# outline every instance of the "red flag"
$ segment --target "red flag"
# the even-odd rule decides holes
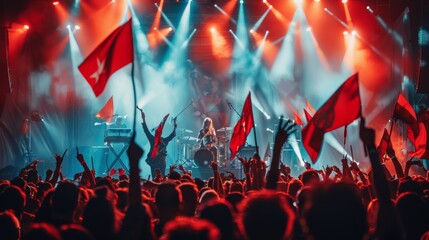
[[[428,109],[419,117],[418,122],[419,129],[418,134],[416,137],[414,147],[415,145],[415,152],[408,153],[412,156],[419,158],[425,159],[429,159],[429,144],[428,140],[429,134],[429,109]]]
[[[321,150],[323,139],[325,133],[349,124],[361,116],[361,102],[359,92],[359,87],[358,74],[355,74],[345,81],[340,87],[314,115],[310,122],[303,128],[302,133],[303,144],[314,164],[315,163]]]
[[[308,124],[311,120],[312,118],[312,117],[310,113],[305,109],[304,110],[305,117],[307,121]]]
[[[388,146],[392,144],[391,143],[388,131],[385,128],[383,134],[383,135],[380,141],[380,143],[377,149],[381,160],[383,157],[386,153]]]
[[[295,123],[302,126],[303,124],[303,122],[297,111],[295,109],[291,110],[293,111],[293,114],[295,119]]]
[[[111,96],[107,103],[104,106],[96,115],[96,117],[106,121],[110,123],[111,119],[112,120],[114,113],[114,105],[113,96]]]
[[[393,115],[393,117],[397,119],[402,121],[407,124],[407,132],[408,138],[411,142],[414,146],[415,144],[415,140],[417,136],[419,133],[419,123],[418,123],[416,114],[412,106],[402,94],[399,94],[395,107]]]
[[[402,94],[399,94],[395,107],[393,117],[403,121],[404,122],[410,125],[416,122],[417,120],[416,114],[412,106]]]
[[[242,111],[241,117],[235,126],[231,138],[230,142],[231,160],[235,157],[237,153],[240,149],[245,143],[247,137],[253,127],[254,123],[252,107],[251,96],[250,91],[245,101]]]
[[[162,133],[165,123],[169,116],[169,114],[167,114],[163,119],[157,128],[155,132],[154,141],[154,146],[152,152],[151,157],[154,158],[157,156],[159,147],[161,141],[161,137]]]
[[[111,75],[120,69],[133,62],[133,48],[132,25],[132,20],[130,19],[129,21],[116,29],[93,50],[89,55],[81,64],[78,68],[93,90],[96,97],[98,97],[104,90]]]

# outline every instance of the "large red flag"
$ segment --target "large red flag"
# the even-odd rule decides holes
[[[96,97],[98,97],[104,90],[111,75],[120,69],[133,62],[133,48],[132,25],[132,20],[130,20],[115,30],[94,49],[78,68],[93,90]]]
[[[114,113],[114,105],[113,96],[111,96],[107,103],[104,106],[96,115],[97,118],[104,120],[109,123],[113,117]]]
[[[161,141],[161,137],[162,133],[165,123],[169,116],[169,114],[167,114],[163,119],[157,128],[155,132],[154,141],[154,146],[151,155],[152,158],[154,158],[157,156],[159,147]]]
[[[248,135],[253,127],[254,123],[253,113],[252,108],[251,96],[250,91],[245,101],[242,111],[241,117],[235,126],[231,138],[230,142],[231,160],[234,159],[237,153],[240,149],[245,143]]]
[[[428,109],[419,117],[418,122],[419,129],[418,134],[415,139],[415,152],[408,153],[412,156],[419,158],[425,159],[429,159],[429,144],[428,140],[429,134],[429,109]]]
[[[361,101],[359,93],[359,87],[358,74],[355,74],[345,81],[340,87],[314,115],[310,122],[303,128],[302,133],[303,144],[314,164],[316,162],[322,147],[323,139],[325,133],[349,124],[361,116]]]
[[[399,94],[395,107],[393,117],[403,121],[404,122],[410,125],[416,122],[417,120],[416,114],[412,106],[402,94]]]
[[[413,107],[411,105],[407,100],[402,94],[399,94],[395,107],[393,115],[393,117],[404,122],[407,126],[407,134],[409,139],[414,146],[415,144],[415,140],[416,138],[419,133],[419,123],[418,123],[416,114]]]

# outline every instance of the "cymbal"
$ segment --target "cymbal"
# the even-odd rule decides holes
[[[182,140],[189,141],[196,141],[199,140],[195,137],[183,137]]]
[[[217,130],[219,132],[231,131],[234,129],[231,127],[224,127]]]
[[[177,128],[177,131],[180,131],[186,133],[193,133],[193,131],[185,128]]]

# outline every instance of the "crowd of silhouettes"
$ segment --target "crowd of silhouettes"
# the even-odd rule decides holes
[[[21,239],[26,240],[114,240],[118,239],[209,240],[321,239],[410,239],[429,239],[429,179],[425,176],[409,176],[409,171],[412,166],[423,169],[421,162],[410,160],[405,164],[405,170],[399,163],[391,146],[387,150],[388,159],[395,164],[395,173],[389,173],[381,161],[375,142],[375,130],[365,127],[365,120],[361,119],[360,136],[371,163],[371,171],[363,173],[356,162],[345,159],[341,160],[341,167],[327,167],[323,171],[313,169],[309,163],[297,179],[292,177],[288,166],[283,165],[280,160],[283,145],[296,128],[293,121],[281,119],[276,134],[271,163],[269,169],[256,153],[251,159],[239,158],[245,178],[223,177],[216,162],[210,163],[214,175],[207,181],[192,177],[183,166],[171,166],[165,177],[159,170],[152,180],[141,180],[139,167],[144,151],[132,139],[127,153],[129,160],[129,173],[112,171],[108,176],[96,177],[94,171],[89,169],[82,154],[77,153],[76,162],[82,165],[84,171],[75,175],[73,180],[62,179],[61,168],[64,156],[56,155],[56,169],[47,171],[45,179],[41,179],[35,161],[22,169],[18,177],[0,182],[0,239],[9,240]]]

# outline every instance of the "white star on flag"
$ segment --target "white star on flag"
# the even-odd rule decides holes
[[[96,84],[99,80],[100,75],[104,72],[104,70],[105,60],[101,61],[100,61],[98,57],[97,60],[97,64],[98,68],[90,77],[95,79]]]

